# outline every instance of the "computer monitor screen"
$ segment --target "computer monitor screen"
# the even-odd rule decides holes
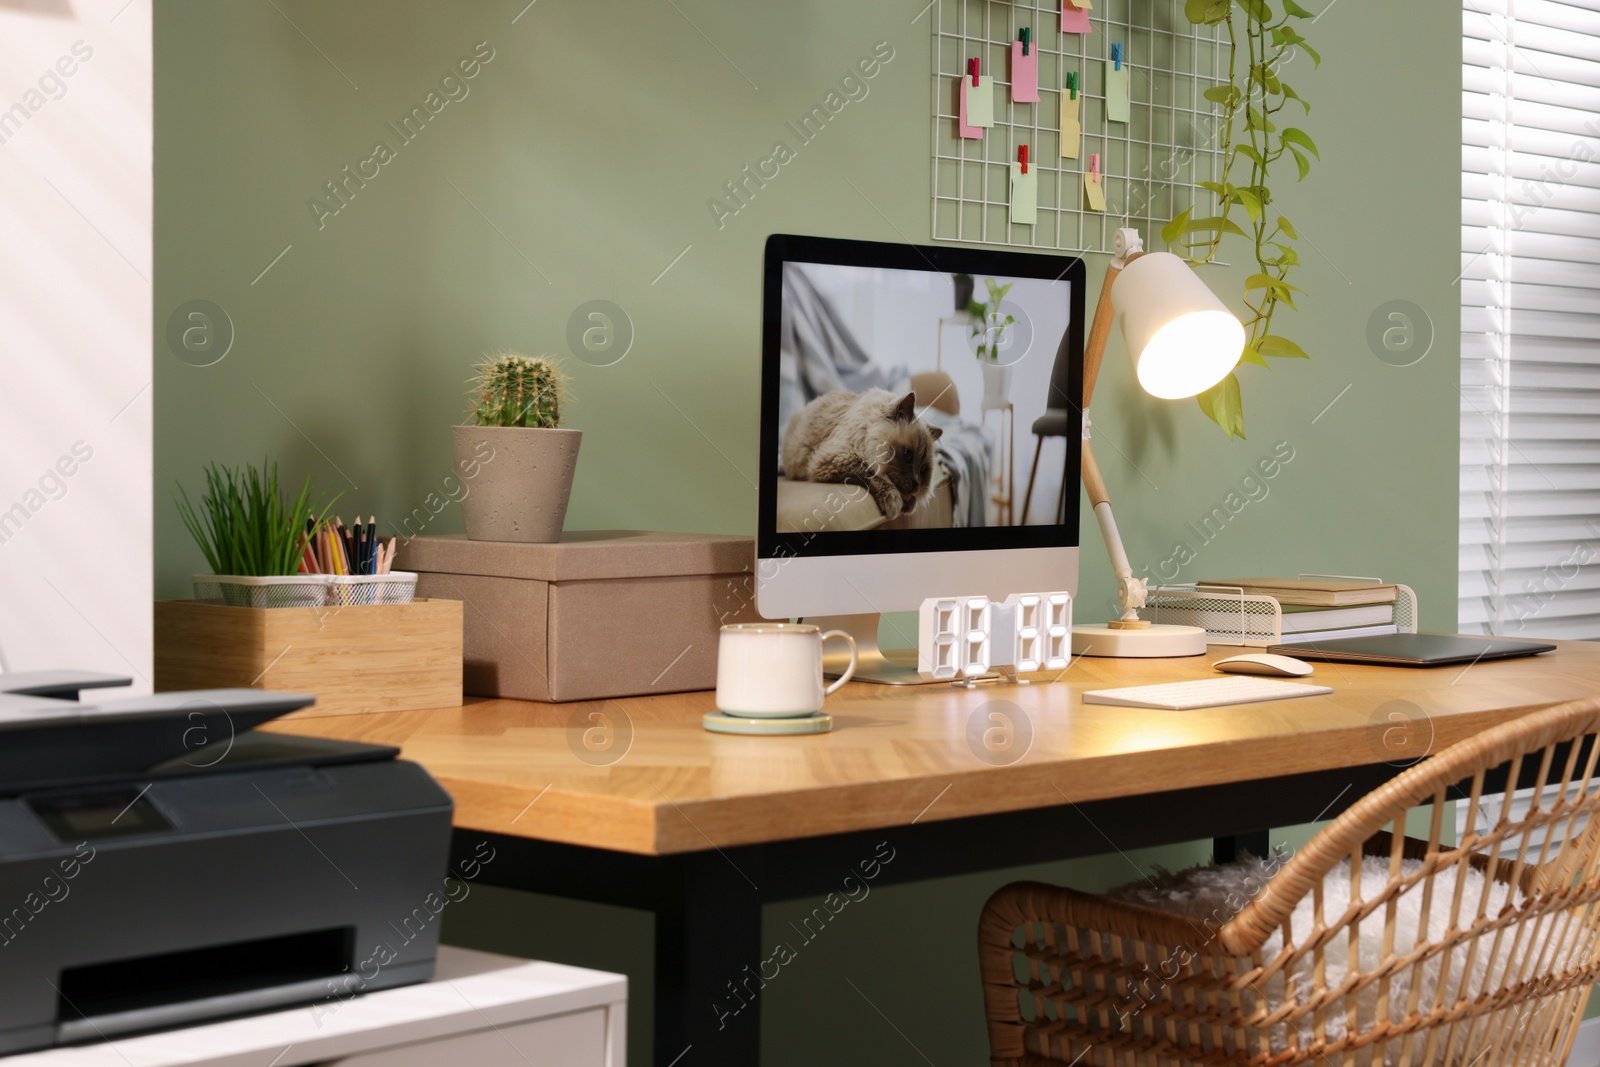
[[[763,614],[773,618],[804,602],[814,615],[914,609],[924,596],[982,591],[1014,580],[1031,558],[1034,591],[1047,576],[1076,581],[1083,333],[1083,262],[1073,257],[783,236],[769,237],[765,267],[762,412],[757,554]],[[878,574],[869,596],[848,558]]]

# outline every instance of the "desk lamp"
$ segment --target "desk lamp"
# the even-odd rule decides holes
[[[1090,402],[1113,321],[1120,310],[1125,341],[1142,389],[1158,398],[1171,399],[1191,397],[1217,384],[1233,370],[1242,354],[1246,339],[1242,324],[1183,260],[1170,253],[1144,253],[1137,229],[1118,229],[1086,347],[1083,381],[1082,479],[1100,527],[1115,574],[1121,617],[1108,623],[1073,625],[1072,650],[1075,655],[1118,657],[1163,657],[1199,655],[1206,651],[1206,632],[1202,627],[1152,624],[1137,615],[1147,598],[1147,580],[1134,577],[1090,443]]]

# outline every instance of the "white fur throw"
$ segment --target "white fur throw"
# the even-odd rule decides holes
[[[1197,940],[1233,917],[1268,883],[1280,864],[1248,857],[1239,863],[1194,868],[1174,874],[1157,869],[1156,878],[1112,889],[1108,897],[1212,922],[1197,926]],[[1467,997],[1502,986],[1507,963],[1516,971],[1525,957],[1543,945],[1529,945],[1527,933],[1518,940],[1516,927],[1508,929],[1492,962],[1493,934],[1480,941],[1465,991]],[[1458,874],[1455,866],[1435,874],[1425,944],[1446,938]],[[1410,951],[1418,942],[1424,881],[1398,897],[1393,953],[1398,956]],[[1323,884],[1323,915],[1326,926],[1335,927],[1352,902],[1349,860],[1332,869]],[[1362,972],[1376,967],[1382,955],[1386,907],[1381,906],[1360,923],[1359,962]],[[1348,930],[1342,930],[1324,948],[1324,987],[1337,988],[1348,976]],[[1366,857],[1361,870],[1361,899],[1377,899],[1390,881],[1388,857]],[[1467,870],[1457,928],[1472,925],[1486,884],[1481,871]],[[1405,1018],[1414,970],[1409,967],[1394,973],[1389,984],[1389,1020]],[[1449,1005],[1459,997],[1469,942],[1464,942],[1450,953],[1444,1004]],[[1357,1033],[1366,1032],[1375,1023],[1379,984],[1374,982],[1356,993]],[[1421,969],[1419,1012],[1434,1007],[1442,961],[1437,956]],[[1313,896],[1308,892],[1293,911],[1290,923],[1296,944],[1303,944],[1313,925]],[[1325,1039],[1336,1042],[1347,1034],[1347,1005],[1342,999],[1329,1003],[1325,1016]],[[1289,974],[1302,1001],[1315,990],[1313,958],[1308,954],[1294,963]],[[1497,881],[1489,886],[1484,916],[1494,918],[1508,905],[1508,886]],[[1360,1050],[1356,1064],[1399,1063],[1400,1042],[1386,1042],[1382,1061],[1375,1060],[1373,1046]],[[1270,1010],[1284,1004],[1285,980],[1281,972],[1260,989]],[[1313,1017],[1309,1012],[1296,1022],[1301,1048],[1315,1041]],[[1270,963],[1283,948],[1281,930],[1263,945],[1262,960]],[[1270,1043],[1274,1054],[1287,1049],[1287,1025],[1274,1026]],[[1412,1064],[1421,1064],[1425,1035],[1413,1039]],[[1445,1063],[1444,1041],[1438,1040],[1431,1063]],[[1402,862],[1403,876],[1419,872],[1419,861]],[[1519,942],[1514,960],[1510,958],[1513,942]]]

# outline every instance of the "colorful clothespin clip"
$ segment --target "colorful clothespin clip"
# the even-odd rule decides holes
[[[1078,93],[1078,75],[1075,71],[1066,73],[1066,88],[1069,90],[1071,99],[1077,99]]]
[[[1123,45],[1120,43],[1113,43],[1111,47],[1111,54],[1114,64],[1114,69],[1118,71],[1122,70],[1123,52]]]
[[[1028,26],[1020,29],[1020,39],[1022,46],[1022,55],[1030,55],[1030,44],[1031,30]]]
[[[1096,182],[1101,181],[1100,170],[1100,157],[1099,153],[1090,153],[1089,166],[1090,173]]]
[[[968,72],[971,79],[971,83],[974,88],[979,87],[980,69],[980,59],[975,57],[968,60]]]
[[[1029,149],[1027,145],[1021,145],[1018,149],[1018,160],[1020,164],[1020,174],[1028,174],[1028,159]]]

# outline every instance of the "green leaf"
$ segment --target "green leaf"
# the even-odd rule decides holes
[[[1298,265],[1299,262],[1297,250],[1290,246],[1274,242],[1274,247],[1279,248],[1280,254],[1276,262],[1282,265],[1289,266]]]
[[[1239,226],[1230,219],[1219,216],[1214,216],[1190,221],[1185,225],[1185,233],[1204,232],[1213,232],[1219,230],[1223,232],[1236,234],[1243,237],[1249,236]]]
[[[1283,5],[1286,12],[1290,15],[1299,18],[1315,18],[1314,14],[1292,0],[1283,0]]]
[[[1215,25],[1225,20],[1231,11],[1232,0],[1185,0],[1185,15],[1191,23],[1205,25]]]
[[[1276,126],[1252,105],[1246,104],[1247,128],[1269,132],[1276,132]]]
[[[1258,151],[1252,146],[1247,144],[1239,144],[1235,146],[1235,151],[1240,155],[1252,161],[1258,167],[1265,171],[1266,165],[1265,161]]]
[[[1257,347],[1261,355],[1280,358],[1293,358],[1310,359],[1309,355],[1297,344],[1280,336],[1269,335],[1265,337],[1258,343]]]
[[[1233,195],[1246,209],[1253,221],[1259,221],[1262,215],[1263,207],[1259,198],[1252,192],[1246,189],[1240,188],[1234,190]]]
[[[1313,139],[1302,130],[1291,127],[1287,127],[1282,130],[1280,136],[1283,142],[1301,147],[1308,151],[1320,160],[1320,154]]]
[[[1277,224],[1279,229],[1291,239],[1298,239],[1298,234],[1295,228],[1285,216],[1280,215]]]
[[[1263,366],[1269,366],[1253,344],[1246,344],[1241,355],[1241,362],[1245,362],[1257,364]]]
[[[1309,103],[1299,96],[1297,92],[1287,83],[1280,83],[1280,92],[1287,98],[1295,100],[1301,104],[1306,114],[1309,114],[1310,108]]]
[[[1269,64],[1265,63],[1258,63],[1251,68],[1250,75],[1251,82],[1262,86],[1265,92],[1275,95],[1279,93],[1281,83]]]
[[[1303,180],[1309,173],[1311,166],[1310,162],[1305,156],[1297,147],[1290,145],[1289,150],[1294,157],[1296,161],[1299,172],[1299,180]]]
[[[1231,108],[1236,107],[1242,98],[1240,91],[1236,86],[1229,84],[1216,86],[1206,89],[1202,94],[1204,98]]]
[[[1245,287],[1247,291],[1255,289],[1270,288],[1277,290],[1287,288],[1285,284],[1279,280],[1268,275],[1258,273],[1248,277],[1245,282]]]
[[[1233,186],[1230,184],[1208,181],[1202,181],[1195,183],[1200,187],[1207,189],[1215,193],[1219,197],[1225,198],[1231,194]]]
[[[1187,229],[1187,224],[1192,208],[1186,208],[1183,212],[1168,222],[1161,230],[1161,237],[1163,242],[1169,245],[1173,244]]]
[[[1273,12],[1264,0],[1238,0],[1240,6],[1249,16],[1253,20],[1263,24],[1267,24],[1273,21]]]
[[[1244,439],[1242,402],[1237,375],[1231,374],[1221,382],[1196,397],[1203,412],[1228,434],[1231,440],[1234,436]]]
[[[1298,47],[1311,56],[1315,67],[1320,67],[1320,54],[1311,46],[1302,39],[1297,42]]]

